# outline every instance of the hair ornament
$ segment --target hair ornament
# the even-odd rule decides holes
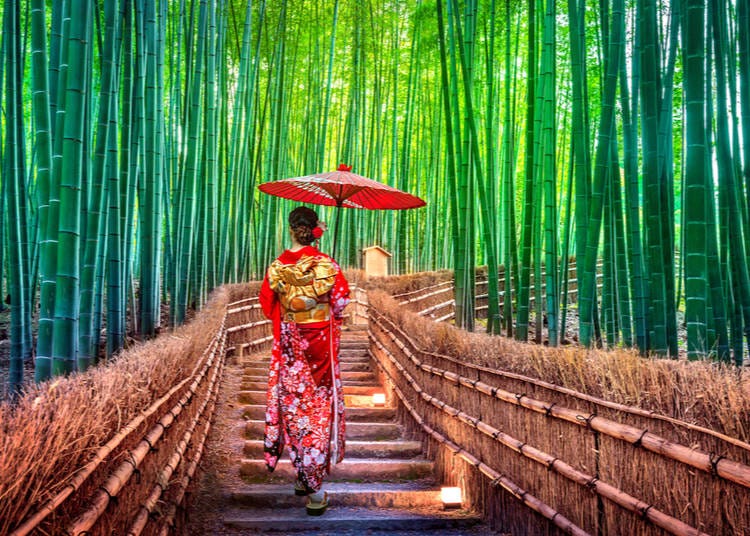
[[[316,239],[320,239],[322,236],[324,232],[322,228],[318,226],[316,226],[316,227],[312,229],[312,236]]]

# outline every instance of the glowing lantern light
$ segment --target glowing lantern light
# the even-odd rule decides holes
[[[460,487],[441,487],[441,500],[445,509],[450,508],[459,508],[462,503],[462,491]]]

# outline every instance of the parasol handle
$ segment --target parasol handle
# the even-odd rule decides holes
[[[337,201],[336,210],[336,219],[334,227],[334,236],[332,250],[331,255],[335,261],[336,259],[336,248],[338,240],[342,203]]]

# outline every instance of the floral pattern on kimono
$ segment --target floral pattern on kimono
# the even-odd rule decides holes
[[[332,465],[343,460],[345,444],[344,402],[339,363],[339,345],[343,311],[349,301],[349,287],[340,269],[334,262],[337,273],[332,289],[321,299],[330,302],[330,321],[299,324],[282,320],[278,293],[271,290],[267,275],[261,288],[260,299],[265,314],[274,321],[274,338],[266,399],[267,405],[265,420],[264,457],[269,470],[274,471],[285,445],[289,445],[290,456],[299,480],[311,491],[319,490]],[[330,259],[311,245],[296,252],[285,251],[278,260],[285,264],[294,264],[303,257],[318,256]]]

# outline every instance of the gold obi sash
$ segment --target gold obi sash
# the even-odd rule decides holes
[[[268,269],[268,281],[271,289],[277,293],[280,301],[282,312],[282,321],[300,323],[308,323],[326,321],[330,319],[330,309],[327,295],[335,283],[336,269],[330,259],[323,257],[302,256],[295,264],[282,264],[279,260],[275,260]]]

